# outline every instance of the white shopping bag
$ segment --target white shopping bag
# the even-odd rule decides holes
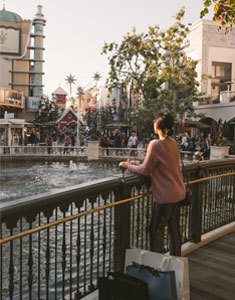
[[[162,254],[154,252],[138,249],[127,249],[126,252],[125,263],[125,267],[132,264],[133,261],[137,262],[137,263],[149,266],[155,269],[161,269],[161,271],[170,271],[175,270],[176,281],[177,295],[177,300],[190,300],[189,275],[188,258],[172,256]]]

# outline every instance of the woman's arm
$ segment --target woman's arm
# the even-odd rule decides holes
[[[153,141],[151,141],[148,147],[145,159],[143,163],[139,165],[133,165],[127,162],[126,164],[126,168],[131,172],[141,174],[145,176],[150,175],[155,167],[158,160],[156,148],[156,146],[158,142],[155,140]]]

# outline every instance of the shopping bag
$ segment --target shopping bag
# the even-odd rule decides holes
[[[148,295],[148,287],[146,283],[141,280],[129,275],[123,273],[115,272],[116,273],[109,272],[107,277],[99,277],[98,280],[99,300],[109,300],[113,299],[118,300],[149,300]]]
[[[132,262],[132,265],[128,265],[126,268],[126,273],[147,283],[148,289],[149,300],[176,300],[177,298],[176,294],[176,290],[175,271],[159,271],[151,267],[139,264],[135,262]]]
[[[133,260],[139,264],[142,264],[163,271],[175,271],[177,298],[179,300],[190,300],[189,277],[188,258],[172,256],[167,255],[140,249],[128,249],[126,251],[125,268],[130,265],[131,265]]]

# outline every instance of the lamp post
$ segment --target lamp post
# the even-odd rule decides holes
[[[80,147],[80,141],[79,132],[80,134],[79,126],[80,120],[79,122],[80,118],[80,109],[79,100],[78,98],[77,105],[77,139],[76,141],[77,147]]]

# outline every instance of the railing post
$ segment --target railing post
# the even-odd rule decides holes
[[[119,205],[115,207],[115,220],[114,229],[115,233],[114,250],[114,270],[117,271],[124,272],[125,256],[126,248],[127,250],[130,246],[130,203],[127,203],[123,205]],[[115,192],[115,201],[116,201],[129,198],[131,194],[131,187],[126,187],[124,183],[122,181],[120,188],[120,190]]]
[[[201,241],[202,227],[202,190],[200,182],[195,184],[193,184],[192,189],[193,198],[192,207],[192,240],[194,243],[198,243]],[[201,178],[202,176],[202,172],[200,167],[198,164],[198,176],[195,178]]]

